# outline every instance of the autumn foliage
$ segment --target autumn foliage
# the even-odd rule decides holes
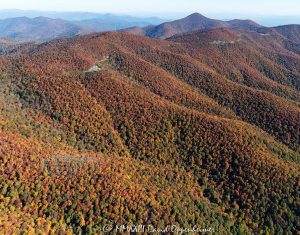
[[[201,31],[177,36],[163,41],[121,33],[105,33],[52,41],[39,45],[26,45],[0,59],[0,229],[8,234],[14,233],[49,234],[101,234],[104,224],[151,224],[158,227],[175,224],[185,227],[196,225],[214,228],[218,234],[295,234],[299,229],[299,147],[300,125],[299,94],[300,55],[274,34],[271,41],[264,35],[235,30],[220,29],[206,32]],[[88,72],[90,68],[96,66],[98,71]]]

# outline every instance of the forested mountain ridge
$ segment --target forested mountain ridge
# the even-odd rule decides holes
[[[78,35],[82,35],[93,32],[101,32],[118,30],[134,26],[142,27],[151,24],[161,23],[163,20],[156,18],[140,18],[128,16],[121,16],[109,14],[100,14],[78,13],[74,12],[57,14],[54,13],[32,12],[32,15],[29,11],[28,15],[32,17],[25,17],[24,15],[17,17],[2,18],[5,13],[0,16],[0,36],[14,40],[20,43],[37,42],[43,42],[64,37],[70,37]],[[20,15],[21,13],[16,12],[16,15]]]
[[[214,228],[217,233],[223,234],[296,233],[299,229],[299,217],[297,213],[299,194],[299,158],[300,96],[299,92],[300,56],[297,50],[297,43],[272,30],[267,32],[252,32],[234,29],[212,29],[177,35],[166,40],[159,40],[122,33],[103,33],[56,40],[38,45],[25,45],[8,55],[0,57],[1,78],[0,117],[0,178],[0,210],[2,226],[7,231],[30,231],[34,233],[89,234],[101,233],[104,224],[151,224],[158,227],[174,224],[184,227],[195,225]]]
[[[0,53],[2,53],[6,52],[6,51],[11,49],[13,47],[17,45],[17,42],[14,41],[6,38],[1,38],[0,36]]]
[[[238,29],[251,30],[255,31],[259,29],[264,27],[250,20],[241,20],[237,19],[228,21],[217,20],[208,18],[198,13],[194,13],[184,18],[169,22],[166,22],[159,25],[148,26],[143,28],[134,27],[130,29],[125,29],[121,31],[129,32],[135,34],[147,36],[154,38],[163,39],[182,33],[199,30],[207,30],[221,28],[227,28]]]
[[[137,35],[152,37],[150,38],[165,39],[171,37],[178,34],[187,33],[192,31],[203,30],[208,30],[224,28],[229,29],[245,30],[250,32],[267,33],[273,32],[274,33],[278,33],[294,42],[299,43],[300,25],[284,25],[276,27],[266,27],[255,22],[251,20],[243,20],[237,19],[225,21],[213,19],[204,16],[198,13],[194,13],[184,18],[168,22],[163,23],[158,25],[149,25],[145,27],[139,27],[137,26],[126,29],[119,30],[121,31]]]
[[[129,16],[121,16],[110,14],[100,14],[71,12],[67,13],[44,12],[28,12],[21,16],[21,12],[12,13],[4,12],[2,17],[6,16],[9,18],[0,18],[0,37],[5,37],[20,43],[37,42],[43,42],[59,38],[83,35],[94,32],[117,31],[127,32],[133,34],[151,37],[151,38],[164,39],[171,37],[177,34],[186,33],[192,31],[217,29],[222,28],[246,30],[255,32],[264,33],[271,31],[276,32],[293,41],[299,43],[300,25],[285,25],[271,28],[265,27],[251,20],[243,20],[237,19],[225,21],[208,18],[198,13],[192,14],[184,18],[168,22],[165,22],[161,19],[153,17],[147,18],[141,18]],[[20,17],[11,17],[15,15]]]
[[[300,43],[300,25],[283,25],[285,26],[280,26],[273,28],[281,34],[286,37],[292,41],[299,43]]]

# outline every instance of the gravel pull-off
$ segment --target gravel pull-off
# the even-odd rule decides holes
[[[97,65],[95,65],[91,67],[87,72],[97,72],[101,70],[101,68]]]

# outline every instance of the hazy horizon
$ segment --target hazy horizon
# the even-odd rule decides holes
[[[132,11],[124,12],[99,11],[85,10],[47,10],[33,9],[35,8],[30,9],[8,8],[0,8],[0,11],[4,12],[5,11],[9,12],[9,11],[32,12],[39,12],[44,13],[42,12],[63,13],[88,13],[103,14],[126,15],[130,15],[140,17],[156,17],[163,18],[166,16],[181,17],[196,13],[202,14],[208,16],[223,16],[228,17],[232,16],[232,17],[236,16],[241,17],[252,17],[250,16],[259,17],[300,17],[300,12],[296,14],[280,14],[255,14],[235,12],[206,12],[194,10],[189,11],[185,12],[174,12],[170,11],[162,12],[152,12],[148,11],[142,12],[136,12]]]
[[[166,12],[162,13],[156,12],[122,12],[122,13],[102,11],[85,11],[83,10],[79,11],[65,10],[67,11],[59,10],[40,10],[30,9],[26,10],[20,9],[0,9],[0,19],[12,18],[19,17],[26,17],[33,18],[41,16],[53,18],[59,18],[67,20],[78,20],[96,18],[98,17],[97,14],[101,15],[104,14],[110,14],[122,16],[126,15],[134,17],[143,18],[148,18],[155,17],[160,19],[164,21],[169,21],[179,19],[187,16],[191,14],[196,12],[210,18],[222,20],[243,19],[249,19],[255,21],[260,24],[269,27],[282,25],[293,24],[300,24],[300,15],[277,15],[236,13],[231,12],[225,13],[220,12],[212,13],[207,13],[199,11],[194,10],[189,12]]]
[[[149,2],[143,2],[136,0],[124,0],[121,5],[118,0],[105,1],[103,0],[87,0],[83,2],[82,0],[54,0],[48,1],[32,0],[28,0],[25,2],[22,0],[2,0],[0,9],[12,9],[27,10],[69,12],[79,11],[82,12],[110,13],[119,14],[154,14],[158,15],[169,14],[183,14],[191,12],[199,12],[203,14],[230,14],[251,15],[282,16],[300,16],[300,1],[292,0],[281,1],[267,0],[263,1],[257,0],[248,1],[232,0],[225,1],[219,0],[208,1],[190,0],[188,3],[181,0],[164,1],[156,0]]]

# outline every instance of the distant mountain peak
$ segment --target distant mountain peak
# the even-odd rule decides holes
[[[177,34],[183,33],[191,31],[208,29],[219,28],[227,27],[227,25],[225,21],[211,19],[206,17],[201,14],[197,13],[193,13],[185,18],[169,22],[153,27],[148,30],[144,28],[145,30],[145,35],[151,37],[161,39],[165,39],[173,36]]]
[[[249,20],[241,20],[237,19],[228,21],[217,20],[215,19],[211,19],[197,12],[194,13],[184,18],[162,24],[154,27],[139,29],[135,28],[135,30],[129,29],[128,32],[130,33],[142,35],[140,34],[144,31],[144,35],[147,36],[160,39],[165,39],[173,36],[177,34],[187,33],[188,32],[200,30],[205,30],[221,28],[229,28],[247,30],[252,31],[256,31],[264,27],[253,21]]]
[[[194,13],[186,17],[187,18],[208,18],[203,15],[197,12]]]

